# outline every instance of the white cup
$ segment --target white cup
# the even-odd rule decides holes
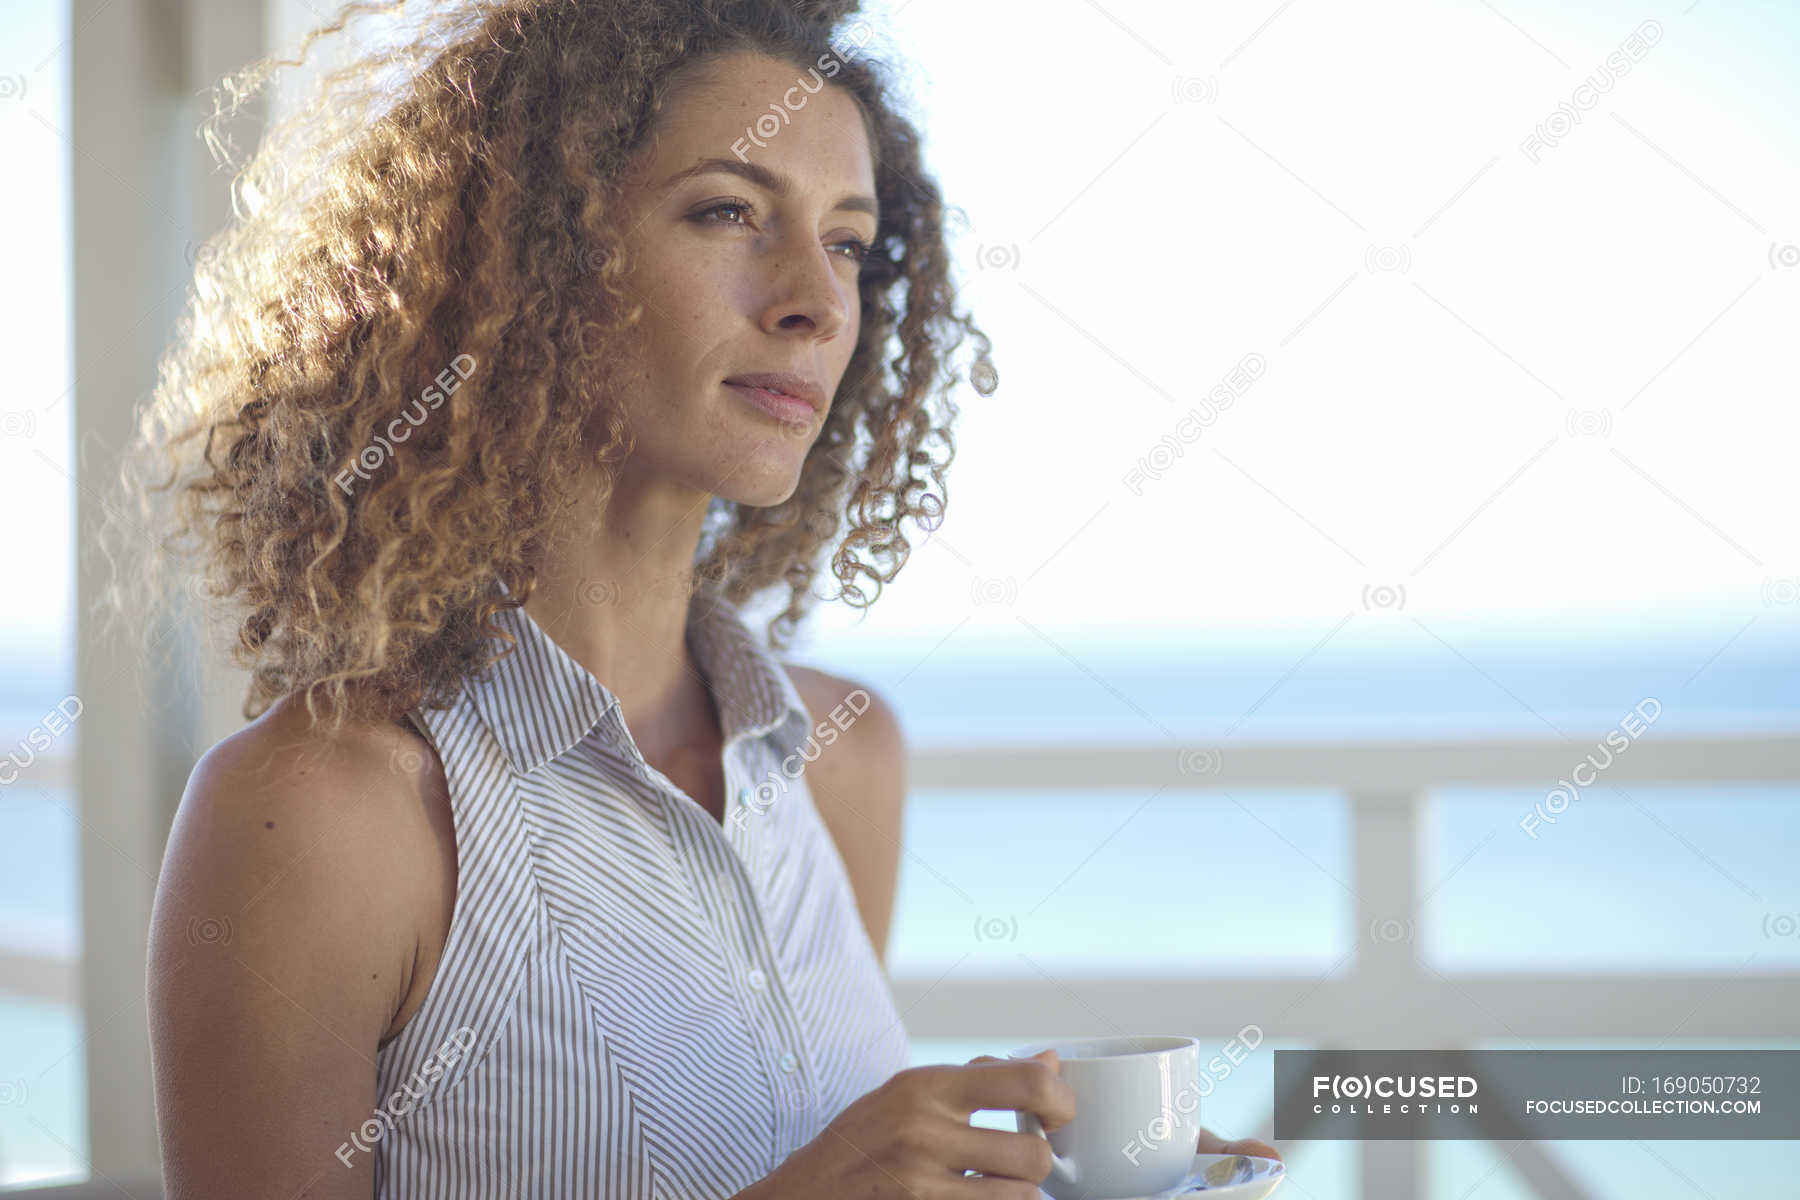
[[[1026,1109],[1015,1113],[1017,1129],[1046,1137],[1053,1151],[1052,1172],[1039,1186],[1056,1200],[1107,1200],[1147,1196],[1175,1187],[1192,1169],[1200,1125],[1199,1044],[1195,1037],[1172,1035],[1136,1035],[1037,1043],[1009,1051],[1010,1057],[1025,1058],[1053,1048],[1059,1060],[1059,1073],[1076,1095],[1076,1114],[1069,1123],[1045,1133],[1036,1115]]]

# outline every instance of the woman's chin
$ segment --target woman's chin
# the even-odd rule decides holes
[[[720,499],[750,507],[764,508],[777,506],[789,500],[796,491],[800,478],[799,464],[795,463],[791,468],[784,471],[773,471],[753,477],[747,468],[728,477],[714,493]]]

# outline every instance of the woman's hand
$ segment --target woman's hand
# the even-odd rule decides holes
[[[1195,1153],[1206,1154],[1239,1154],[1282,1161],[1280,1154],[1270,1145],[1254,1138],[1246,1138],[1228,1141],[1203,1126],[1199,1130]],[[971,1060],[971,1063],[1007,1061],[984,1055]]]
[[[1074,1092],[1058,1073],[1053,1050],[1031,1058],[1004,1060],[983,1056],[965,1065],[933,1065],[904,1069],[880,1087],[851,1103],[813,1140],[792,1153],[771,1174],[737,1195],[736,1200],[1021,1200],[1035,1200],[1052,1164],[1048,1143],[1034,1134],[974,1127],[969,1118],[976,1110],[1024,1109],[1034,1112],[1047,1130],[1065,1125],[1075,1112]]]
[[[1195,1153],[1206,1154],[1239,1154],[1282,1161],[1280,1154],[1270,1145],[1254,1138],[1246,1138],[1228,1141],[1203,1126],[1199,1130]],[[984,1055],[971,1060],[971,1063],[1007,1061]]]
[[[1203,1154],[1237,1154],[1274,1159],[1281,1162],[1281,1157],[1272,1146],[1253,1138],[1246,1138],[1228,1141],[1201,1126],[1195,1152]]]

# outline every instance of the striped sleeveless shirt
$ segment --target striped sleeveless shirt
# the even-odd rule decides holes
[[[606,1197],[610,1200],[697,1200],[728,1197],[766,1175],[846,1106],[908,1065],[907,1035],[858,912],[844,864],[815,807],[801,768],[818,753],[809,715],[786,672],[719,595],[698,589],[687,612],[687,641],[720,710],[727,806],[722,824],[643,758],[622,719],[618,699],[517,606],[495,617],[518,643],[481,677],[466,681],[451,709],[408,713],[442,757],[459,859],[455,905],[442,957],[421,1008],[377,1056],[377,1109],[354,1142],[372,1155],[377,1200]]]

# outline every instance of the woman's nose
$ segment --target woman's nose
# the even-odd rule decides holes
[[[764,310],[764,326],[768,332],[809,331],[819,340],[829,340],[843,329],[849,318],[849,308],[844,280],[830,259],[830,251],[814,241],[782,250],[771,258],[769,266],[775,277],[770,284],[770,299]]]

